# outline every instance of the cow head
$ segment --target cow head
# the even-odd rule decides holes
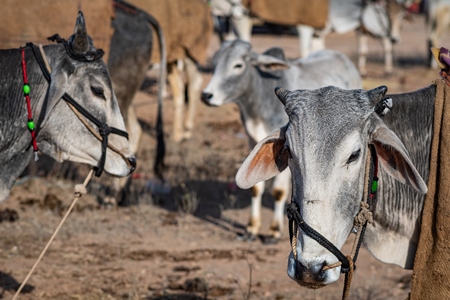
[[[277,89],[277,95],[284,105],[289,118],[289,123],[257,144],[236,175],[237,184],[243,188],[248,188],[260,181],[269,179],[289,166],[292,173],[292,196],[291,201],[296,203],[305,222],[340,249],[343,245],[350,233],[363,196],[366,158],[369,143],[374,145],[379,159],[379,164],[389,175],[423,193],[427,191],[426,185],[413,165],[404,146],[397,136],[383,122],[374,111],[374,105],[383,98],[387,88],[383,86],[372,90],[345,90],[334,87],[326,87],[316,90],[299,90],[291,92],[281,89]],[[312,288],[317,288],[338,280],[341,267],[323,270],[324,266],[332,264],[338,261],[336,257],[300,230],[297,241],[297,256],[290,254],[288,265],[288,275],[299,284]]]
[[[276,71],[276,70],[290,67],[285,61],[274,56],[266,54],[258,54],[252,51],[250,44],[241,40],[235,40],[222,43],[221,47],[214,56],[213,61],[215,68],[213,76],[207,86],[202,92],[201,99],[205,104],[213,106],[220,106],[227,103],[236,102],[246,94],[249,86],[253,86],[251,81],[254,77],[249,74],[256,71],[255,67],[264,72]]]
[[[101,53],[95,48],[91,39],[87,33],[86,26],[83,14],[79,12],[76,22],[74,33],[68,40],[66,44],[50,45],[43,48],[51,69],[51,82],[46,97],[45,116],[38,137],[39,148],[45,153],[60,161],[67,160],[84,163],[96,166],[102,154],[101,142],[93,135],[70,108],[65,101],[61,101],[61,97],[66,93],[74,98],[78,103],[98,120],[120,130],[126,130],[112,86],[107,67],[101,58]],[[109,134],[109,143],[115,147],[121,155],[109,149],[107,151],[105,166],[105,171],[116,176],[127,176],[133,171],[136,165],[135,161],[126,138],[115,134]],[[99,130],[92,122],[87,121],[94,129]]]

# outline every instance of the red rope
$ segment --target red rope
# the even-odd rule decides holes
[[[27,126],[30,131],[32,139],[33,149],[35,153],[35,160],[37,160],[37,153],[38,149],[37,145],[35,132],[34,123],[32,116],[31,102],[30,100],[29,93],[25,92],[25,86],[28,86],[28,90],[30,88],[29,87],[27,76],[25,57],[25,50],[23,47],[21,50],[21,61],[23,77],[24,85],[23,91],[26,99],[28,115],[28,122]],[[32,129],[31,127],[30,129],[30,121],[33,125]]]

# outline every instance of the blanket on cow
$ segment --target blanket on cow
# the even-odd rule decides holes
[[[294,1],[290,0],[243,0],[243,4],[249,9],[251,15],[257,16],[265,21],[277,24],[292,26],[299,24],[308,25],[317,29],[321,29],[325,27],[328,17],[329,0],[316,0],[312,1],[308,0],[298,0]]]
[[[441,80],[435,80],[436,90],[434,116],[434,127],[431,154],[430,172],[428,184],[428,191],[423,209],[420,236],[414,264],[412,284],[410,296],[410,300],[443,299],[450,299],[450,186],[449,182],[450,174],[450,87]]]
[[[114,15],[114,11],[110,0],[81,0],[77,1],[67,0],[56,1],[52,0],[7,0],[2,2],[0,17],[0,49],[18,48],[25,45],[28,41],[38,44],[49,44],[47,38],[57,33],[62,37],[67,39],[73,32],[78,10],[82,9],[86,22],[87,30],[93,40],[96,47],[104,50],[105,54],[104,61],[107,61],[107,55],[109,52],[110,43],[113,32],[111,25],[111,19]]]
[[[207,56],[207,51],[213,32],[213,24],[210,9],[207,5],[204,0],[130,0],[129,2],[153,16],[159,23],[163,31],[166,44],[167,62],[173,62],[177,59],[182,59],[187,55],[195,61],[200,63],[204,63]],[[155,35],[151,62],[156,63],[160,62],[159,47],[159,43]]]

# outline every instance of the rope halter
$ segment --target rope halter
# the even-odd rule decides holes
[[[108,143],[108,136],[112,133],[122,136],[128,139],[128,133],[119,129],[109,126],[95,117],[65,92],[62,97],[77,116],[94,136],[101,141],[102,149],[102,154],[97,166],[95,168],[95,176],[99,177],[103,172],[106,159],[107,148],[109,148],[120,155],[131,170],[135,167],[125,155],[115,147]],[[49,84],[51,81],[50,68],[44,53],[42,47],[38,47],[31,43],[27,43],[26,46],[31,48],[38,64],[44,76]],[[64,47],[66,51],[71,58],[85,62],[93,61],[101,58],[103,51],[97,50],[93,52],[89,52],[87,57],[74,56],[73,51],[67,49],[71,49],[70,45],[64,40],[58,37],[57,42],[64,43]],[[98,130],[97,131],[85,120],[87,119],[97,126]]]
[[[345,284],[342,299],[348,299],[349,290],[359,250],[362,243],[367,223],[371,223],[373,220],[372,214],[369,209],[371,201],[375,194],[377,189],[377,181],[378,163],[376,151],[373,145],[369,145],[369,152],[367,156],[364,187],[364,195],[360,205],[360,210],[354,219],[354,228],[357,233],[353,246],[351,255],[345,255],[334,245],[322,235],[307,224],[300,213],[300,209],[296,203],[292,201],[287,207],[287,216],[289,220],[289,228],[290,242],[293,254],[296,261],[298,256],[297,245],[299,228],[307,235],[329,251],[338,258],[338,262],[325,266],[321,269],[324,271],[341,266],[340,272],[345,274]]]

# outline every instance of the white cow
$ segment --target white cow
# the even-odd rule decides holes
[[[362,75],[366,75],[366,58],[368,51],[368,35],[381,39],[383,44],[385,56],[385,69],[386,73],[391,73],[393,69],[393,44],[400,40],[400,32],[402,21],[406,13],[406,7],[410,4],[411,0],[387,0],[375,1],[353,0],[330,0],[329,13],[329,19],[327,25],[324,29],[316,30],[312,27],[301,24],[296,25],[300,38],[300,54],[302,58],[308,56],[311,52],[325,48],[325,36],[331,32],[346,33],[358,29],[358,66]],[[252,26],[252,20],[249,15],[248,11],[239,0],[211,0],[212,11],[220,15],[223,15],[228,12],[234,27],[239,38],[246,41],[250,41]]]

